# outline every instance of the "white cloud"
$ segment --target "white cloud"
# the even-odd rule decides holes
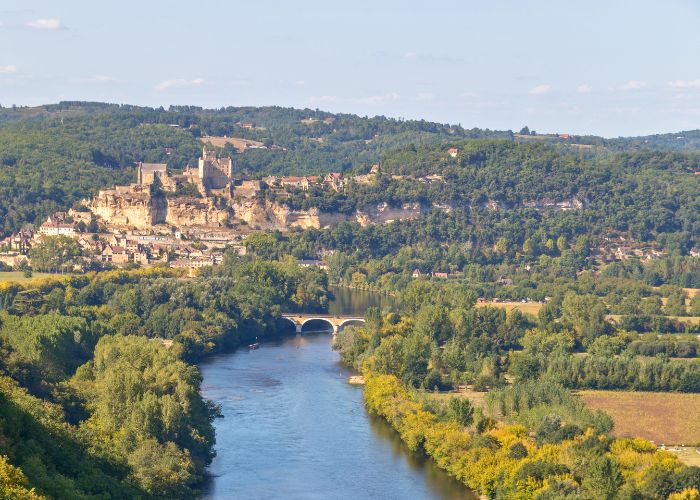
[[[0,74],[4,74],[15,73],[17,72],[17,67],[14,65],[0,65]]]
[[[402,57],[405,59],[412,60],[417,58],[418,56],[418,54],[416,52],[412,51],[408,51],[404,53]]]
[[[639,90],[645,87],[646,87],[647,83],[645,81],[631,80],[625,84],[620,87],[620,90]]]
[[[375,95],[363,97],[358,98],[354,100],[356,103],[363,104],[380,104],[386,102],[399,100],[401,97],[398,93],[392,92],[387,94],[379,95]]]
[[[305,81],[303,80],[297,80],[297,81],[293,83],[298,86],[303,86],[305,85]]]
[[[421,92],[409,99],[412,101],[418,102],[431,101],[435,100],[436,96],[432,93],[428,92]]]
[[[337,103],[345,101],[338,96],[330,95],[322,95],[320,96],[312,96],[308,99],[310,103]]]
[[[682,90],[687,89],[700,88],[700,79],[696,80],[674,80],[668,82],[669,87],[675,90]]]
[[[344,97],[333,95],[310,96],[309,102],[313,104],[337,104],[341,103],[360,104],[366,104],[373,105],[397,101],[401,99],[401,95],[394,92],[384,94],[359,97]],[[426,98],[421,94],[419,94],[418,98]]]
[[[63,28],[61,21],[57,19],[38,19],[30,21],[25,25],[31,28],[36,29],[51,30],[55,30]]]
[[[592,86],[586,83],[582,83],[576,87],[576,92],[579,93],[589,93],[593,90]]]
[[[173,79],[165,80],[156,85],[155,89],[159,91],[167,90],[173,88],[196,86],[200,85],[204,83],[204,78],[196,78],[191,80],[183,79]]]
[[[94,76],[83,78],[78,80],[79,83],[94,84],[117,82],[116,78],[110,76],[104,75],[94,75]]]
[[[532,88],[529,92],[530,94],[535,95],[543,95],[549,93],[551,89],[551,86],[547,84],[541,84]]]

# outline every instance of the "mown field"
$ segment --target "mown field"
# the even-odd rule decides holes
[[[664,316],[670,319],[680,321],[678,322],[686,323],[694,325],[700,324],[700,316]],[[615,323],[619,324],[620,320],[625,316],[622,315],[606,315],[606,319]]]
[[[38,279],[55,276],[59,276],[55,274],[38,272],[34,272],[31,277],[25,277],[23,271],[11,271],[9,272],[0,272],[0,283],[5,282],[16,282],[23,283]]]
[[[700,394],[690,393],[666,393],[586,390],[577,393],[591,409],[602,409],[613,418],[615,424],[614,435],[624,437],[641,437],[652,441],[658,445],[700,445],[700,419],[698,413],[700,406]]]
[[[531,314],[536,316],[541,308],[543,307],[543,304],[535,302],[529,302],[525,303],[519,302],[482,302],[475,305],[478,307],[483,307],[488,306],[507,309],[505,310],[509,311],[515,309],[519,309],[522,313]]]

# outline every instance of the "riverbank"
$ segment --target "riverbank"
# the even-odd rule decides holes
[[[338,498],[340,491],[344,497],[359,500],[421,498],[444,500],[470,499],[474,498],[463,484],[447,475],[428,456],[410,451],[395,431],[385,420],[368,414],[364,406],[362,388],[347,383],[349,377],[357,374],[340,362],[338,353],[331,349],[331,336],[327,334],[309,334],[262,342],[259,349],[250,351],[242,348],[230,353],[212,356],[200,364],[203,379],[202,394],[220,405],[224,418],[216,420],[217,454],[208,471],[210,479],[204,491],[204,499],[239,499]]]
[[[560,425],[531,427],[518,420],[518,424],[510,423],[506,416],[516,417],[520,414],[527,414],[528,408],[523,406],[515,414],[507,406],[514,396],[504,389],[496,398],[506,415],[498,420],[484,416],[472,426],[471,412],[460,412],[461,404],[425,407],[425,402],[393,375],[382,375],[366,371],[365,402],[369,411],[385,419],[398,433],[411,450],[424,453],[435,461],[438,466],[473,490],[488,498],[517,496],[521,498],[534,498],[541,494],[558,494],[563,490],[575,493],[590,490],[591,498],[603,498],[599,486],[591,486],[588,465],[581,471],[582,479],[576,480],[573,474],[589,458],[584,451],[597,443],[607,443],[606,454],[594,461],[598,463],[614,464],[611,474],[616,474],[615,488],[624,488],[627,481],[629,491],[636,491],[655,467],[662,463],[682,476],[682,460],[685,449],[660,450],[652,443],[641,438],[612,439],[603,431],[592,426],[570,426],[570,431]],[[561,387],[556,406],[528,409],[537,412],[530,414],[544,422],[554,408],[563,414],[574,413],[579,415],[586,412],[577,398]],[[515,398],[524,405],[523,395],[533,392],[529,386]],[[606,475],[599,479],[604,488],[610,488]],[[602,416],[589,414],[592,424]],[[549,393],[555,387],[542,387],[533,391],[544,390]]]

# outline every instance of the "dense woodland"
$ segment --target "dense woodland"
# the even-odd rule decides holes
[[[193,363],[210,353],[234,348],[243,342],[276,335],[289,325],[279,317],[280,310],[323,310],[327,300],[326,276],[319,271],[301,269],[293,262],[242,262],[232,255],[215,273],[196,279],[184,279],[168,268],[145,271],[119,271],[35,281],[25,285],[0,283],[0,454],[20,471],[16,486],[6,486],[0,474],[0,488],[25,487],[52,498],[187,498],[193,496],[214,453],[215,438],[212,423],[219,410],[199,394],[201,376]]]
[[[642,439],[612,439],[613,422],[606,414],[589,410],[570,390],[580,388],[700,392],[700,362],[669,360],[663,350],[679,349],[686,353],[697,352],[698,340],[692,336],[661,340],[655,336],[641,337],[613,329],[602,317],[603,309],[594,296],[566,295],[559,313],[544,308],[537,318],[490,307],[473,308],[474,294],[444,282],[413,282],[400,297],[401,313],[368,310],[364,326],[347,328],[339,333],[335,345],[344,361],[361,370],[366,379],[365,400],[370,411],[387,419],[411,449],[426,452],[443,468],[476,491],[490,498],[627,498],[631,499],[694,498],[700,485],[700,468],[682,465],[675,456]],[[442,399],[440,393],[462,383],[488,393],[482,406],[457,393]],[[637,355],[656,350],[658,355],[650,360]]]
[[[58,209],[66,209],[98,189],[133,180],[135,161],[166,162],[176,170],[197,161],[203,135],[227,135],[263,141],[269,148],[238,153],[226,147],[240,175],[303,174],[343,171],[349,177],[381,164],[380,176],[367,185],[350,184],[345,191],[319,190],[292,193],[286,203],[297,209],[317,208],[350,214],[376,204],[420,203],[424,216],[383,225],[340,224],[330,229],[253,234],[246,239],[246,257],[227,252],[223,265],[203,269],[192,279],[170,268],[97,272],[0,285],[0,498],[187,498],[195,496],[214,453],[216,407],[199,395],[201,377],[195,363],[209,355],[290,331],[280,311],[324,311],[329,301],[328,283],[380,291],[396,296],[396,311],[369,309],[364,326],[343,329],[334,343],[343,361],[363,372],[367,380],[365,399],[369,410],[389,420],[412,450],[421,450],[470,488],[491,498],[591,498],[692,499],[700,486],[700,468],[683,466],[676,457],[641,439],[613,439],[611,417],[587,409],[571,390],[594,389],[700,392],[699,297],[687,289],[700,288],[700,260],[689,252],[700,244],[700,191],[698,131],[636,138],[559,137],[463,128],[459,126],[271,107],[206,109],[184,106],[161,109],[69,102],[35,108],[0,108],[0,234],[5,235]],[[593,256],[599,247],[629,244],[658,249],[655,259],[632,258],[608,264]],[[70,265],[45,243],[30,255],[35,270],[58,271]],[[537,315],[479,305],[476,301],[523,300],[541,304]],[[466,385],[487,395],[483,405],[444,392]],[[325,258],[328,271],[297,266],[297,258]],[[576,201],[574,209],[560,211],[550,203]]]

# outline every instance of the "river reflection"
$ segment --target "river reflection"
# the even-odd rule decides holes
[[[351,289],[343,287],[333,286],[329,288],[333,295],[333,299],[329,305],[329,314],[336,315],[340,315],[363,316],[368,307],[377,307],[383,311],[389,309],[395,309],[396,305],[396,301],[394,297],[380,294],[373,292]]]
[[[225,418],[215,421],[217,436],[217,456],[210,468],[211,479],[204,498],[219,499],[451,499],[474,498],[466,488],[436,467],[432,461],[409,451],[392,428],[383,420],[367,414],[362,401],[362,388],[348,385],[347,377],[352,373],[339,362],[339,355],[330,349],[331,335],[313,334],[266,342],[254,351],[240,349],[233,353],[213,357],[202,365],[204,396],[220,403]]]

